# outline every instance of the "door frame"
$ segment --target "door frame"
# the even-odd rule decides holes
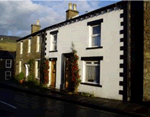
[[[65,59],[68,57],[70,57],[74,54],[72,52],[68,53],[63,53],[62,56],[62,79],[63,83],[62,81],[63,88],[61,88],[65,90],[66,89],[66,85],[65,72],[65,66],[66,68],[65,61],[66,63]]]

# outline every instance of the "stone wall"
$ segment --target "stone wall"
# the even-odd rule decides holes
[[[149,1],[145,1],[144,4],[144,75],[143,90],[143,101],[150,101],[150,3]]]
[[[25,68],[24,64],[26,63],[31,59],[40,59],[41,55],[41,54],[40,50],[39,52],[36,52],[37,44],[36,45],[37,41],[37,36],[33,36],[35,37],[32,37],[31,42],[31,51],[32,52],[28,53],[28,39],[24,39],[23,42],[23,53],[21,56],[20,51],[20,41],[18,42],[17,43],[16,59],[16,75],[19,74],[19,61],[22,60],[22,71],[25,75]]]

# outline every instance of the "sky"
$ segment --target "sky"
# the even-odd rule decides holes
[[[36,20],[39,19],[41,27],[41,29],[66,20],[66,11],[68,8],[68,3],[71,2],[72,4],[75,3],[77,4],[77,11],[79,11],[79,15],[81,15],[85,13],[87,11],[89,12],[102,7],[115,3],[122,0],[115,0],[117,1],[111,0],[102,0],[104,1],[98,0],[57,0],[53,1],[49,0],[24,0],[0,0],[0,35],[4,35],[15,36],[23,37],[28,35],[31,34],[31,24],[36,24]]]

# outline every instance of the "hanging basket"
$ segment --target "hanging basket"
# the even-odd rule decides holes
[[[22,83],[23,85],[24,80],[25,79],[23,79],[19,81],[21,85]]]

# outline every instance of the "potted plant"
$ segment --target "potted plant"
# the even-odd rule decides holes
[[[25,73],[21,72],[18,77],[18,79],[21,85],[22,83],[23,85],[24,79],[24,74]]]

